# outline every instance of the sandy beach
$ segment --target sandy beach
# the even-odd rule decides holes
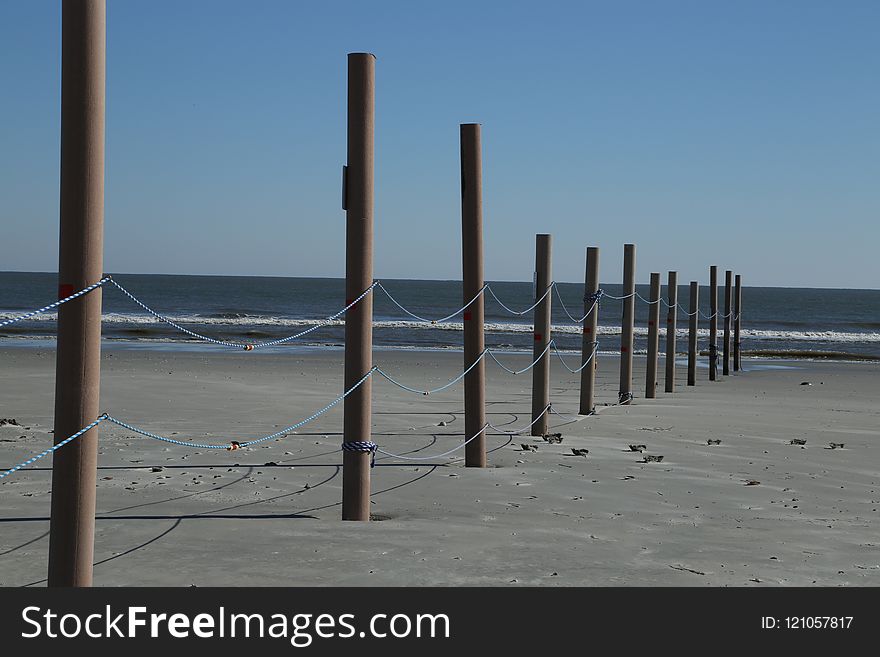
[[[554,414],[550,425],[564,437],[560,445],[527,436],[489,436],[489,469],[464,468],[460,452],[434,461],[426,457],[454,448],[463,434],[461,386],[430,396],[408,394],[377,378],[373,383],[374,439],[383,449],[417,460],[405,461],[378,455],[372,472],[374,523],[341,522],[341,406],[291,435],[242,451],[188,449],[137,436],[107,423],[101,426],[94,584],[100,586],[333,585],[670,585],[675,586],[880,585],[880,542],[877,525],[880,491],[880,412],[876,404],[877,363],[745,361],[746,371],[710,384],[703,368],[695,388],[684,387],[686,369],[679,367],[678,392],[644,400],[644,357],[635,359],[633,406],[616,406],[617,359],[602,356],[598,370],[599,414],[575,422]],[[102,408],[121,420],[176,439],[222,443],[267,435],[310,414],[342,392],[342,351],[320,350],[263,354],[109,347],[103,353]],[[0,586],[44,585],[48,545],[51,457],[0,481]],[[2,348],[1,416],[21,424],[0,427],[0,464],[5,469],[51,445],[55,352],[50,348]],[[376,351],[375,362],[407,384],[420,388],[441,385],[462,370],[461,352]],[[512,377],[491,363],[487,364],[490,421],[511,429],[529,424],[531,374]],[[578,379],[553,360],[551,399],[560,414],[577,412]],[[531,358],[510,354],[506,361],[522,368]],[[643,462],[645,455],[662,456],[662,462]],[[588,456],[574,456],[572,448],[590,450]],[[630,445],[646,445],[644,453],[630,451]]]

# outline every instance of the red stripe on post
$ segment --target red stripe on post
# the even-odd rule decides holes
[[[534,336],[534,340],[537,341],[541,341],[542,339],[542,334],[538,333],[535,333]]]
[[[649,320],[648,324],[649,326],[653,326],[654,325],[654,321],[653,320]]]
[[[591,327],[585,326],[583,328],[583,332],[587,334],[591,333]]]
[[[73,285],[69,284],[60,284],[58,290],[58,299],[60,300],[66,298],[74,293],[74,289]]]
[[[624,346],[622,347],[621,348],[621,352],[624,353],[628,352],[628,347]]]
[[[471,312],[465,312],[463,315],[463,320],[466,321],[467,321],[472,319],[472,315]]]

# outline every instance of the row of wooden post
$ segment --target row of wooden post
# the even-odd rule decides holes
[[[102,276],[106,0],[63,0],[62,11],[61,246],[59,268],[60,297],[97,281]],[[373,175],[375,56],[366,52],[348,55],[348,110],[347,163],[343,170],[343,207],[346,213],[346,306],[373,283]],[[54,456],[48,579],[49,586],[88,586],[92,584],[98,428],[94,428]],[[59,309],[56,374],[55,441],[60,441],[94,420],[99,412],[101,288]],[[484,315],[483,274],[480,125],[460,125],[461,165],[463,303],[474,301],[463,311],[465,368],[484,356]],[[367,377],[344,401],[344,443],[371,445],[372,295],[368,294],[346,313],[344,383],[345,391]],[[535,305],[533,355],[532,435],[545,435],[548,425],[552,293],[551,235],[537,235],[536,252]],[[465,435],[472,439],[465,448],[467,467],[486,467],[485,359],[464,376]],[[343,450],[343,520],[370,519],[370,452]],[[619,399],[622,404],[632,400],[632,358],[635,298],[635,245],[627,244],[624,251],[624,276]],[[589,312],[583,325],[582,362],[594,355],[598,323],[599,249],[587,248],[584,309]],[[666,391],[674,391],[676,272],[670,272],[666,378]],[[659,302],[651,307],[649,323],[649,364],[647,397],[655,394]],[[594,412],[595,359],[581,371],[580,414]],[[697,314],[690,318],[688,385],[695,384]],[[724,374],[728,372],[730,337],[730,275],[727,271],[725,302]],[[740,276],[736,277],[734,338],[734,370],[739,369]],[[717,323],[717,269],[712,266],[710,288],[712,311],[710,345],[715,344]],[[659,274],[651,274],[651,300],[659,299]],[[697,310],[697,282],[691,282],[690,312]],[[715,379],[715,359],[710,359],[710,379]]]
[[[464,378],[465,434],[465,464],[470,467],[486,467],[484,296],[482,216],[481,161],[481,128],[479,124],[460,125],[462,248],[462,300],[467,306],[463,312],[464,369],[471,368]],[[349,157],[344,180],[344,204],[347,211],[347,304],[369,286],[372,279],[372,141],[374,56],[354,53],[349,56]],[[552,237],[546,233],[536,235],[534,305],[531,435],[540,437],[548,433],[552,294]],[[586,261],[582,364],[592,357],[593,362],[581,370],[580,414],[594,413],[596,335],[599,310],[599,249],[589,246]],[[619,404],[629,404],[633,397],[632,378],[635,305],[636,246],[628,243],[624,247]],[[346,390],[367,374],[371,367],[371,303],[362,302],[346,315]],[[343,520],[369,520],[369,453],[345,452],[343,484]],[[368,381],[345,400],[344,441],[370,443],[370,390]],[[665,392],[674,393],[676,374],[678,295],[677,272],[667,273]],[[646,398],[656,397],[660,309],[660,273],[652,273],[648,327],[648,361],[646,371]],[[698,282],[691,281],[687,385],[696,385],[698,313]],[[717,301],[717,266],[710,267],[710,380],[716,379]],[[729,374],[731,315],[731,271],[726,271],[723,355],[723,374]],[[736,276],[734,371],[739,369],[739,319],[741,296],[740,275]]]

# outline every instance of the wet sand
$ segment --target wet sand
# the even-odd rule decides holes
[[[710,383],[703,367],[696,388],[685,387],[685,368],[678,368],[678,392],[644,400],[644,358],[635,359],[634,404],[616,407],[617,359],[599,358],[599,414],[574,422],[552,415],[551,426],[564,436],[559,445],[528,437],[488,437],[490,469],[464,468],[460,452],[437,460],[428,459],[462,442],[462,385],[428,397],[403,392],[378,377],[374,382],[374,439],[385,450],[417,459],[409,462],[378,455],[372,474],[375,523],[341,522],[341,406],[294,433],[240,452],[184,448],[141,437],[107,423],[101,425],[95,584],[102,586],[155,585],[671,585],[675,586],[880,585],[880,409],[877,405],[878,364],[789,362],[785,368],[763,368],[760,361],[746,361],[747,371]],[[342,391],[342,351],[255,353],[132,350],[115,347],[103,352],[102,408],[122,420],[176,439],[223,443],[267,435],[319,409]],[[0,586],[44,585],[48,544],[51,456],[0,481]],[[5,348],[1,349],[0,416],[22,424],[0,427],[0,465],[5,469],[51,445],[55,353],[51,349]],[[462,370],[461,353],[377,351],[376,362],[403,382],[418,388],[441,385]],[[511,430],[529,423],[531,375],[512,376],[487,363],[490,420]],[[578,379],[553,360],[551,400],[560,414],[577,412]],[[510,354],[505,361],[522,368],[531,358]],[[630,445],[646,445],[645,452],[630,452]],[[588,456],[574,456],[572,448],[589,450]],[[663,457],[661,462],[644,462],[646,455]]]

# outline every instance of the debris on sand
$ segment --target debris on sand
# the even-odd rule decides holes
[[[801,446],[806,444],[806,439],[795,438],[790,440],[790,444],[793,445],[799,445]]]
[[[447,426],[447,422],[445,421],[441,421],[436,425],[439,427],[443,427]]]
[[[707,445],[719,445],[721,444],[721,440],[719,439],[708,439],[707,441]]]
[[[576,456],[581,456],[585,457],[589,454],[589,449],[583,448],[571,448],[572,454]]]
[[[538,445],[537,445],[522,443],[521,445],[522,451],[534,451],[534,452],[538,451]]]
[[[647,463],[652,462],[658,462],[656,463],[662,462],[664,455],[648,455],[646,454],[641,462]]]
[[[669,567],[678,570],[695,574],[700,575],[705,575],[704,572],[693,569],[680,565],[674,565],[670,564]]]
[[[562,442],[563,438],[561,433],[549,433],[543,435],[543,439],[550,444],[558,444]]]
[[[0,418],[0,427],[5,426],[18,426],[18,427],[22,426],[16,419],[12,418]]]
[[[840,449],[844,448],[844,443],[838,443],[830,442],[829,445],[829,449]]]
[[[808,381],[805,381],[800,383],[801,386],[809,386],[813,385],[812,383]]]
[[[640,453],[647,449],[647,446],[643,444],[635,445],[630,443],[629,447],[630,451],[634,452],[638,452]]]
[[[744,485],[749,486],[753,486],[760,485],[760,481],[754,480],[747,480]]]

